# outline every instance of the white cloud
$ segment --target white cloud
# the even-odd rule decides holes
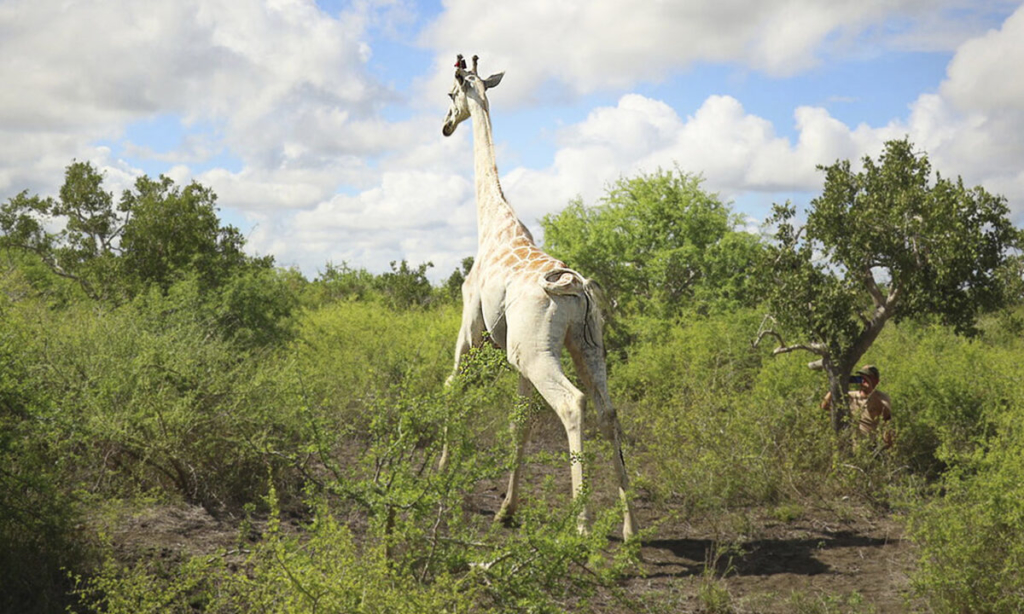
[[[1024,64],[1024,5],[1003,22],[1001,29],[990,31],[961,45],[948,66],[946,78],[935,95],[922,95],[914,104],[910,118],[911,136],[930,153],[933,166],[949,175],[962,175],[966,183],[984,185],[988,190],[1005,195],[1019,222],[1024,220],[1024,141],[1018,136],[1024,133],[1024,85],[1018,77],[1019,67]]]
[[[595,109],[582,123],[565,128],[561,136],[561,146],[551,167],[540,171],[518,168],[509,173],[506,186],[514,206],[524,217],[534,218],[559,209],[577,193],[592,203],[603,194],[608,184],[620,177],[679,166],[682,171],[704,175],[707,188],[729,198],[748,192],[764,193],[813,191],[821,187],[821,178],[814,165],[861,153],[867,145],[882,142],[883,132],[866,129],[852,131],[821,108],[801,107],[794,112],[799,138],[795,144],[777,135],[770,121],[746,112],[738,100],[728,96],[710,96],[693,115],[684,119],[664,103],[633,94],[624,96],[615,107]]]
[[[368,8],[356,8],[332,18],[320,11],[312,0],[186,0],[159,4],[120,0],[99,3],[46,0],[8,0],[0,5],[0,127],[0,160],[20,169],[0,178],[0,188],[54,186],[61,170],[74,155],[91,160],[91,142],[119,138],[130,123],[159,115],[179,116],[187,123],[211,121],[221,126],[223,143],[204,143],[181,152],[182,157],[169,163],[193,163],[197,154],[218,152],[224,145],[256,174],[265,169],[278,169],[300,153],[306,166],[328,156],[368,156],[386,150],[392,139],[376,137],[381,127],[372,124],[377,107],[395,96],[373,79],[365,68],[369,50],[364,40]]]
[[[781,136],[779,127],[743,106],[749,102],[709,92],[698,108],[676,108],[650,97],[629,93],[560,130],[549,168],[504,167],[503,186],[522,218],[536,231],[539,216],[557,211],[578,194],[593,203],[617,177],[674,166],[706,176],[706,186],[728,198],[818,191],[822,178],[814,165],[878,154],[884,140],[906,135],[931,154],[935,167],[1008,195],[1019,210],[1024,194],[1024,88],[1013,72],[1024,62],[1024,8],[998,28],[978,34],[979,21],[949,19],[967,0],[814,0],[643,2],[521,0],[518,4],[448,0],[440,17],[423,32],[420,42],[436,54],[436,67],[420,86],[425,94],[404,101],[370,70],[373,27],[388,29],[387,19],[409,20],[403,2],[357,2],[337,15],[324,14],[312,0],[185,0],[167,3],[4,0],[0,12],[0,198],[23,188],[53,194],[70,159],[92,160],[107,172],[109,190],[123,190],[141,172],[98,143],[121,140],[131,123],[169,115],[189,127],[216,126],[211,133],[199,128],[170,151],[126,143],[125,154],[165,163],[176,182],[195,178],[215,189],[221,206],[257,225],[249,237],[251,248],[312,273],[330,259],[382,271],[391,260],[435,261],[434,276],[447,273],[475,249],[470,129],[444,140],[440,135],[441,111],[455,53],[480,54],[483,73],[515,67],[516,78],[502,82],[502,104],[563,102],[593,91],[629,92],[638,82],[663,80],[700,63],[720,63],[730,70],[790,76],[838,56],[881,54],[890,49],[957,49],[944,83],[883,126],[847,125],[821,107],[794,108],[795,137]],[[431,113],[398,122],[383,119],[382,108],[397,101]],[[242,161],[233,169],[191,170],[222,154]],[[971,2],[971,15],[988,14]]]
[[[250,247],[258,252],[275,254],[279,263],[298,266],[310,273],[322,268],[328,261],[366,268],[377,272],[387,270],[389,262],[405,259],[414,264],[431,261],[436,265],[430,277],[445,276],[457,267],[463,257],[476,253],[476,215],[473,186],[467,179],[456,174],[421,171],[389,172],[383,173],[380,186],[352,195],[335,195],[311,209],[298,212],[292,216],[272,218],[261,222],[250,238]]]
[[[992,113],[1011,112],[1021,112],[1024,107],[1024,81],[1017,72],[1024,63],[1024,6],[1009,17],[998,30],[990,30],[984,35],[965,42],[957,51],[947,70],[948,78],[942,85],[941,93],[961,111],[983,111]]]
[[[962,19],[962,0],[768,0],[757,2],[738,0],[655,1],[625,2],[613,0],[550,2],[546,0],[482,3],[471,0],[449,0],[441,17],[422,34],[422,44],[436,51],[436,70],[427,91],[440,91],[451,77],[451,63],[456,53],[481,55],[482,71],[496,72],[515,60],[517,79],[505,86],[509,100],[516,101],[629,87],[640,81],[657,81],[700,62],[732,64],[776,76],[792,75],[814,67],[830,55],[860,55],[898,48],[904,50],[935,49],[940,39],[950,50],[980,25]],[[986,5],[1006,5],[996,0],[972,5],[972,11],[984,13]]]

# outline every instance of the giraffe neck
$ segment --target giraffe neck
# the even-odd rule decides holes
[[[491,124],[488,109],[475,100],[469,99],[470,112],[473,123],[474,157],[479,244],[482,245],[502,228],[510,224],[514,225],[518,220],[503,193],[499,180]]]

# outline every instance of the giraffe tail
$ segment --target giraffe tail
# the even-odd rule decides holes
[[[583,323],[584,339],[588,345],[601,346],[603,319],[601,313],[601,308],[605,303],[605,297],[601,286],[595,281],[586,279],[576,271],[566,268],[556,268],[542,275],[541,284],[545,291],[553,295],[568,295],[582,297],[586,303],[586,310]]]
[[[540,284],[547,293],[555,295],[580,295],[585,293],[588,282],[582,275],[575,271],[567,268],[560,267],[551,270],[543,274],[540,280]]]
[[[584,280],[584,296],[586,300],[586,319],[584,325],[584,340],[592,346],[603,347],[603,322],[602,309],[607,303],[602,287],[596,282],[592,280]]]

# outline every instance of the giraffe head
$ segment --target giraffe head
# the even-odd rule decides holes
[[[455,78],[452,88],[449,93],[451,103],[443,125],[442,132],[444,136],[450,136],[459,124],[470,116],[469,99],[473,100],[486,110],[488,109],[486,90],[496,87],[500,82],[504,73],[499,73],[482,80],[477,74],[478,55],[472,57],[472,69],[467,69],[465,60],[461,54],[457,56],[455,66]]]

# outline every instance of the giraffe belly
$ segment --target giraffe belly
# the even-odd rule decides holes
[[[489,297],[487,292],[484,292],[481,303],[485,327],[491,339],[499,348],[506,349],[507,329],[507,325],[505,313],[505,296],[504,292],[492,292]]]

